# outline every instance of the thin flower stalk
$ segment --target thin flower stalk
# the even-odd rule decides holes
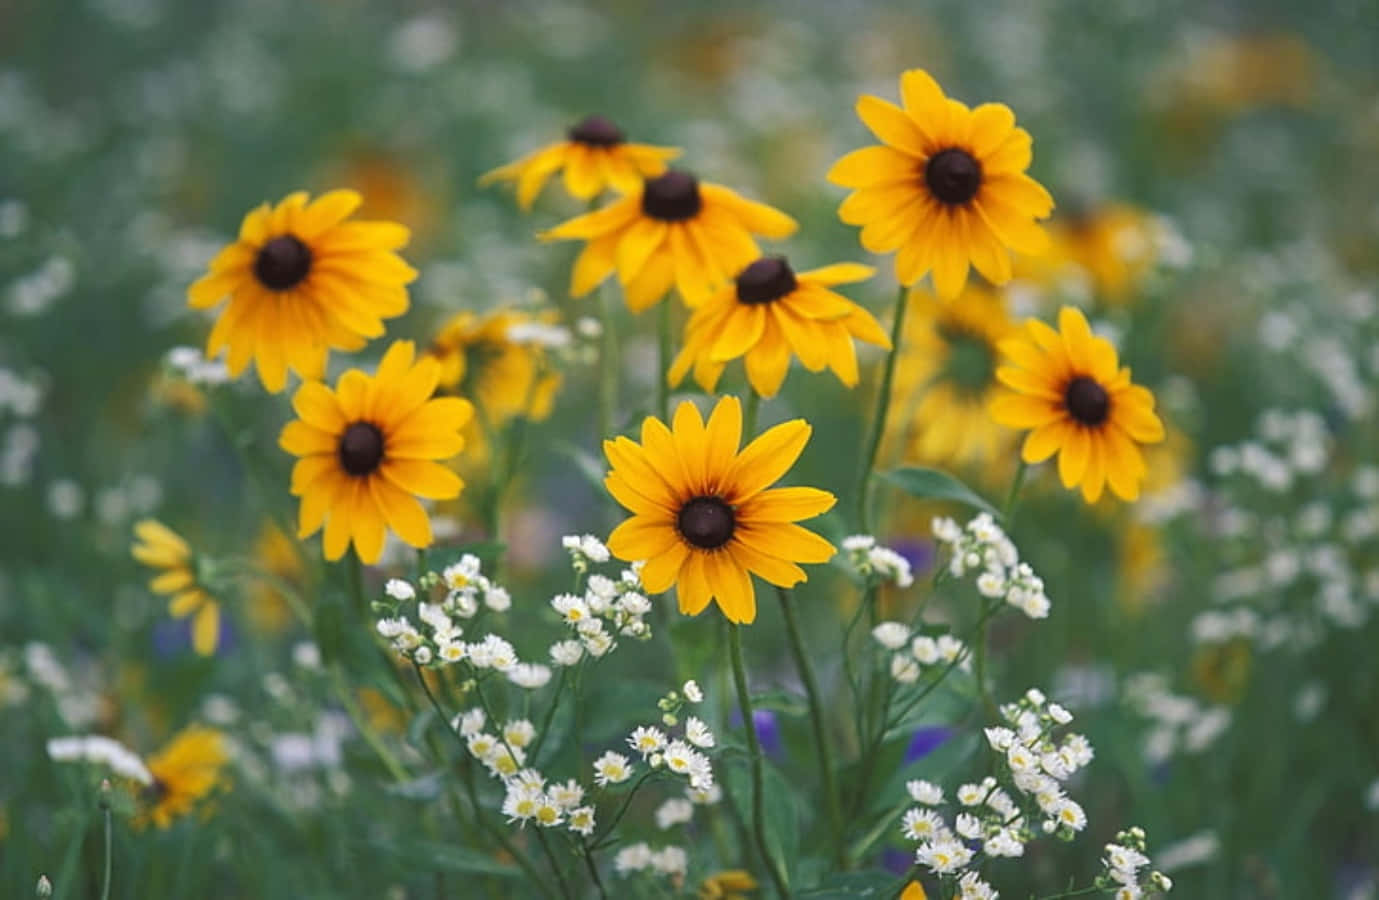
[[[788,885],[783,871],[771,852],[765,833],[764,798],[764,768],[763,757],[755,725],[753,708],[747,684],[741,646],[740,626],[731,622],[729,630],[731,660],[734,679],[747,738],[751,765],[752,787],[752,827],[756,844],[764,866],[780,897],[784,898],[790,895]]]

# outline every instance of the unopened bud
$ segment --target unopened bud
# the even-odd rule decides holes
[[[47,898],[52,896],[53,892],[53,886],[51,882],[45,874],[39,876],[36,887],[36,896],[40,898]]]

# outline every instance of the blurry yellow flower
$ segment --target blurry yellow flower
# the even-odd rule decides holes
[[[792,218],[769,206],[750,201],[721,186],[702,182],[684,171],[672,170],[644,182],[639,188],[599,210],[575,218],[539,235],[542,240],[582,239],[588,242],[574,264],[570,292],[575,298],[586,295],[616,271],[628,305],[636,313],[653,306],[674,284],[687,306],[697,306],[760,254],[752,235],[781,239],[793,233],[798,225]]]
[[[958,298],[944,301],[917,287],[909,293],[902,354],[897,363],[889,420],[908,433],[906,457],[925,464],[992,464],[1014,442],[1010,432],[992,421],[987,407],[1001,389],[996,377],[1000,342],[1019,332],[1009,315],[1004,297],[971,283]]]
[[[193,616],[192,629],[193,647],[198,654],[209,655],[215,653],[220,631],[220,607],[215,598],[198,583],[192,550],[185,540],[163,524],[153,519],[144,519],[134,525],[136,540],[131,549],[132,556],[140,563],[163,571],[149,582],[150,589],[156,593],[170,596],[169,611],[174,618]]]
[[[1144,614],[1149,603],[1166,584],[1169,575],[1168,562],[1162,543],[1162,536],[1157,528],[1132,519],[1124,525],[1119,534],[1116,597],[1121,609],[1130,617],[1137,618]]]
[[[639,191],[643,177],[659,176],[667,169],[666,162],[680,155],[679,149],[627,142],[623,133],[610,119],[593,114],[568,130],[568,140],[558,142],[483,175],[479,182],[481,186],[496,181],[516,182],[519,207],[527,211],[550,177],[563,169],[564,186],[570,195],[580,200],[589,201],[610,187],[622,194]]]
[[[236,377],[253,358],[264,389],[274,393],[284,390],[288,367],[306,380],[322,378],[330,349],[357,350],[385,331],[381,320],[403,314],[410,306],[405,286],[417,273],[394,252],[409,240],[409,229],[393,222],[344,221],[362,201],[355,191],[339,190],[326,193],[309,204],[306,192],[293,193],[275,207],[263,204],[245,216],[238,239],[211,260],[209,273],[191,285],[187,294],[190,307],[207,309],[230,297],[208,337],[206,354],[212,358],[228,347],[227,368]]]
[[[747,894],[758,889],[758,884],[749,872],[742,870],[723,870],[705,879],[698,889],[699,900],[746,900]]]
[[[661,593],[677,585],[680,612],[696,616],[714,599],[729,622],[753,623],[756,612],[753,572],[776,586],[788,588],[808,578],[797,563],[823,563],[835,554],[832,544],[793,522],[822,514],[836,503],[832,493],[808,487],[766,489],[794,465],[813,429],[799,418],[773,427],[740,450],[743,412],[736,396],[719,399],[706,426],[694,404],[683,401],[676,410],[671,429],[654,416],[644,419],[641,445],[625,437],[604,441],[604,450],[612,469],[604,483],[616,500],[634,514],[612,531],[607,545],[620,560],[646,560],[641,576],[648,593]]]
[[[927,894],[921,884],[917,881],[910,881],[899,896],[898,900],[927,900]]]
[[[685,344],[666,375],[672,387],[679,384],[693,365],[695,379],[704,390],[712,393],[728,361],[743,356],[748,378],[755,392],[768,398],[777,394],[786,376],[792,353],[813,373],[829,367],[848,388],[856,386],[859,375],[853,337],[890,350],[890,339],[868,311],[829,289],[833,285],[865,280],[875,273],[872,268],[857,264],[843,263],[795,274],[784,257],[761,257],[741,271],[733,283],[720,288],[706,303],[695,310],[686,327]]]
[[[1086,502],[1098,501],[1106,485],[1123,500],[1136,500],[1146,469],[1138,444],[1162,441],[1165,429],[1154,411],[1154,397],[1147,389],[1131,384],[1129,368],[1120,368],[1115,348],[1105,339],[1093,335],[1083,314],[1071,306],[1060,311],[1058,332],[1036,319],[1026,323],[1027,334],[1002,341],[999,349],[1011,364],[997,368],[997,378],[1013,390],[993,399],[990,408],[993,418],[1002,425],[1032,430],[1023,443],[1022,458],[1028,463],[1038,463],[1057,453],[1060,478],[1067,489],[1080,485]]]
[[[363,711],[369,728],[376,732],[395,734],[403,733],[409,719],[404,710],[388,698],[384,693],[373,687],[363,687],[358,689],[356,696]],[[436,670],[426,670],[426,674],[433,674]]]
[[[1224,643],[1202,646],[1192,660],[1192,672],[1194,680],[1207,698],[1216,703],[1234,704],[1238,702],[1248,688],[1252,666],[1252,643],[1247,637],[1236,637]]]
[[[351,540],[361,561],[376,563],[383,549],[386,526],[413,547],[426,547],[433,541],[429,518],[416,496],[445,500],[457,496],[464,484],[458,476],[435,461],[455,456],[464,446],[460,431],[474,413],[469,401],[456,397],[431,398],[440,376],[440,364],[428,357],[416,361],[413,342],[397,341],[388,349],[374,377],[353,368],[342,375],[333,390],[318,382],[304,383],[293,396],[293,406],[300,418],[288,423],[280,434],[279,446],[299,458],[292,471],[291,492],[301,498],[298,537],[307,537],[324,526],[324,554],[328,560],[340,560]]]
[[[340,165],[333,166],[328,174],[323,174],[322,181],[350,185],[365,198],[357,212],[370,218],[407,223],[413,244],[421,242],[433,233],[444,208],[446,200],[418,175],[427,166],[375,149],[355,151]]]
[[[1312,101],[1317,79],[1317,58],[1308,43],[1298,35],[1286,33],[1259,33],[1242,36],[1223,36],[1194,48],[1185,59],[1176,60],[1169,76],[1174,85],[1166,99],[1170,102],[1197,104],[1228,112],[1238,112],[1254,107],[1269,105],[1304,107]]]
[[[550,316],[533,316],[516,310],[501,310],[483,315],[466,311],[451,318],[437,334],[427,353],[440,363],[439,386],[470,396],[491,425],[497,427],[518,416],[538,421],[549,417],[561,380],[560,373],[551,369],[545,349],[534,341],[513,339],[514,330],[533,323],[550,323]]]
[[[155,403],[191,417],[199,417],[205,413],[208,403],[204,391],[186,379],[170,373],[161,373],[154,378],[150,387],[150,392]]]
[[[1152,215],[1127,204],[1112,204],[1105,207],[1054,220],[1048,227],[1052,242],[1049,252],[1039,257],[1022,257],[1015,265],[1015,277],[1056,289],[1071,279],[1086,283],[1098,299],[1110,303],[1121,303],[1129,299],[1156,262],[1163,239],[1163,224]]]
[[[270,521],[264,522],[254,543],[253,556],[256,567],[263,572],[289,583],[299,582],[303,573],[302,563],[295,542]],[[287,628],[292,620],[290,607],[279,589],[272,582],[257,577],[251,583],[247,592],[246,616],[250,624],[261,633],[279,633]]]
[[[857,100],[857,114],[882,143],[851,152],[836,162],[826,177],[834,183],[854,190],[838,209],[845,223],[863,226],[860,238],[863,247],[874,253],[896,252],[896,278],[910,286],[932,270],[935,289],[942,298],[956,297],[965,285],[970,264],[993,284],[1003,284],[1012,277],[1008,248],[1024,254],[1040,254],[1047,248],[1048,236],[1034,221],[1049,216],[1054,202],[1043,186],[1024,174],[1032,159],[1032,137],[1016,125],[1012,111],[1004,104],[988,103],[973,109],[947,97],[929,74],[917,69],[904,72],[899,82],[904,109],[868,94]]]
[[[192,812],[198,803],[221,783],[221,770],[228,760],[228,749],[222,733],[210,728],[195,726],[183,730],[165,747],[147,760],[147,767],[153,778],[153,783],[142,792],[147,805],[137,821],[141,824],[151,823],[159,828],[168,828],[173,820]]]

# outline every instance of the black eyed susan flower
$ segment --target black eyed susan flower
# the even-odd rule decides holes
[[[252,358],[265,389],[274,393],[284,390],[288,368],[306,380],[322,378],[330,349],[354,351],[385,332],[382,320],[404,314],[410,304],[405,286],[418,274],[394,252],[409,240],[409,229],[391,222],[345,221],[361,202],[359,193],[338,189],[309,202],[306,192],[293,193],[275,207],[263,204],[245,216],[238,239],[212,259],[208,273],[189,287],[189,306],[204,310],[230,298],[208,336],[207,355],[213,357],[228,348],[227,365],[231,376],[238,376]]]
[[[752,235],[783,239],[798,227],[793,219],[770,206],[745,199],[727,188],[702,182],[684,171],[673,170],[646,180],[635,190],[602,209],[575,218],[541,234],[543,240],[583,239],[588,242],[574,264],[570,291],[575,298],[586,295],[616,271],[629,307],[637,313],[652,306],[674,285],[688,306],[697,306],[760,254]]]
[[[440,364],[430,357],[414,361],[415,347],[410,341],[397,341],[388,349],[373,377],[353,368],[342,375],[333,390],[318,382],[303,384],[294,395],[293,405],[299,417],[285,426],[279,438],[280,447],[299,458],[292,471],[291,492],[300,497],[299,537],[307,537],[324,526],[324,553],[329,561],[341,558],[351,540],[361,561],[375,563],[382,552],[387,527],[413,547],[427,547],[433,539],[428,515],[416,498],[447,499],[458,495],[463,485],[459,477],[436,461],[454,456],[465,446],[460,431],[474,413],[469,401],[454,397],[432,398],[440,376]]]
[[[517,416],[542,421],[550,415],[561,380],[560,373],[552,368],[544,347],[536,341],[521,339],[521,331],[531,326],[550,325],[550,317],[534,316],[515,310],[500,310],[486,315],[467,311],[455,315],[439,330],[427,353],[440,363],[440,387],[460,392],[472,398],[491,425],[500,426]]]
[[[1168,225],[1153,215],[1129,205],[1116,203],[1094,208],[1082,209],[1073,214],[1056,217],[1049,223],[1050,251],[1039,257],[1022,257],[1014,266],[1015,277],[1055,291],[1071,288],[1084,292],[1090,289],[1100,301],[1115,304],[1129,300],[1159,259],[1176,241]]]
[[[619,193],[629,193],[639,190],[643,178],[657,176],[666,171],[668,161],[680,155],[680,149],[627,142],[623,133],[611,120],[599,115],[591,115],[568,130],[568,139],[546,147],[518,160],[485,173],[480,179],[480,186],[496,181],[516,182],[518,205],[527,211],[548,180],[557,172],[563,172],[564,187],[571,196],[587,202],[611,187]]]
[[[192,617],[192,646],[199,655],[212,655],[217,647],[220,631],[220,606],[216,599],[198,582],[194,555],[190,546],[182,537],[157,520],[144,519],[134,526],[136,541],[131,548],[131,554],[139,563],[163,571],[150,581],[150,590],[170,597],[169,612],[175,618]]]
[[[1131,384],[1131,370],[1119,367],[1117,351],[1107,340],[1093,335],[1083,314],[1071,306],[1060,310],[1058,332],[1036,319],[1026,323],[1027,333],[1001,342],[1000,350],[1011,364],[997,368],[997,378],[1012,390],[992,400],[990,411],[997,423],[1020,429],[1032,429],[1024,441],[1022,453],[1025,462],[1038,463],[1057,453],[1060,478],[1067,489],[1080,485],[1086,502],[1096,502],[1107,484],[1118,497],[1128,501],[1137,499],[1146,468],[1139,445],[1162,441],[1165,429],[1154,411],[1154,396],[1145,388]]]
[[[910,292],[903,345],[906,349],[897,364],[889,421],[901,424],[908,432],[906,456],[920,462],[938,464],[985,464],[995,460],[1012,443],[1011,433],[991,420],[987,406],[1003,390],[996,377],[1000,341],[1015,335],[1019,329],[1010,318],[1004,298],[977,285],[968,285],[958,298],[944,301],[917,287]]]
[[[890,350],[890,340],[869,312],[828,288],[838,284],[862,281],[874,274],[872,267],[843,263],[795,274],[784,257],[762,257],[746,267],[693,313],[687,325],[685,344],[667,374],[671,385],[678,385],[693,365],[695,379],[705,391],[712,392],[728,361],[743,356],[747,375],[754,390],[763,397],[775,396],[785,379],[792,355],[800,359],[807,369],[817,372],[829,367],[848,388],[857,385],[859,375],[853,338]]]
[[[878,253],[896,252],[896,274],[901,283],[909,286],[931,271],[935,288],[940,297],[953,298],[961,292],[971,265],[993,284],[1003,284],[1012,277],[1008,248],[1026,254],[1043,253],[1049,238],[1034,220],[1048,217],[1054,201],[1043,187],[1024,174],[1032,159],[1031,135],[1016,126],[1013,112],[1004,104],[988,103],[973,109],[946,96],[931,76],[918,69],[904,72],[900,80],[903,109],[869,94],[858,99],[857,114],[882,143],[846,154],[826,176],[835,184],[854,189],[838,210],[842,221],[863,227],[860,239],[865,249]]]
[[[194,726],[183,730],[166,746],[147,760],[147,768],[154,780],[143,790],[141,799],[146,804],[138,819],[140,824],[150,823],[161,829],[169,827],[174,820],[193,812],[203,799],[223,783],[221,771],[229,759],[228,747],[221,732],[207,727]]]
[[[608,548],[622,560],[646,560],[641,576],[648,593],[660,593],[677,586],[680,612],[697,616],[713,599],[730,622],[753,623],[756,610],[752,573],[777,586],[790,587],[807,579],[798,563],[825,563],[836,551],[826,540],[794,523],[831,509],[836,499],[829,492],[807,487],[768,488],[794,464],[809,438],[812,428],[802,420],[787,421],[766,431],[741,450],[742,410],[737,397],[720,398],[706,424],[692,402],[680,403],[670,428],[652,416],[643,422],[640,445],[624,436],[603,443],[612,470],[604,481],[611,495],[634,514],[611,533]]]

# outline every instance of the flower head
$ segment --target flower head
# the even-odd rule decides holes
[[[672,386],[678,385],[693,366],[695,380],[706,391],[712,392],[728,362],[742,356],[749,381],[758,394],[769,397],[779,392],[793,355],[814,373],[829,368],[847,387],[855,387],[860,378],[853,338],[890,350],[890,339],[868,311],[829,289],[834,285],[868,279],[875,270],[859,264],[842,263],[799,273],[793,271],[784,257],[757,258],[695,310],[687,325],[685,344],[666,375]]]
[[[1054,202],[1042,186],[1024,174],[1032,159],[1030,134],[1017,126],[1012,111],[1004,104],[986,103],[974,109],[947,97],[929,73],[917,69],[904,72],[899,80],[903,109],[869,94],[858,99],[857,114],[882,143],[851,152],[838,161],[827,175],[831,182],[854,190],[838,210],[843,222],[863,226],[861,242],[870,252],[896,252],[896,274],[901,283],[910,286],[932,270],[935,288],[942,297],[953,298],[961,292],[971,265],[993,284],[1003,284],[1012,278],[1008,248],[1024,254],[1041,254],[1049,240],[1034,220],[1048,217]]]
[[[458,476],[435,461],[458,454],[464,444],[459,432],[473,413],[469,401],[452,397],[431,399],[440,371],[434,359],[414,360],[414,344],[399,340],[389,348],[373,377],[353,368],[342,375],[333,390],[316,381],[302,385],[292,399],[299,418],[285,425],[279,439],[280,447],[299,458],[292,471],[291,492],[301,498],[298,537],[306,537],[325,526],[324,547],[326,559],[339,560],[352,540],[361,561],[374,564],[382,553],[386,526],[413,547],[426,547],[432,540],[430,521],[416,496],[438,499],[455,497],[464,485]]]
[[[309,204],[307,192],[293,193],[275,207],[263,203],[244,218],[238,238],[211,261],[208,273],[188,288],[189,306],[205,310],[230,297],[207,339],[207,357],[214,357],[228,347],[227,365],[230,375],[238,377],[252,357],[265,390],[276,393],[284,389],[289,368],[305,379],[322,378],[330,349],[354,351],[384,332],[382,320],[404,314],[410,306],[405,286],[418,274],[395,253],[411,237],[408,228],[391,222],[345,221],[363,200],[355,191],[339,190],[324,194]]]
[[[706,424],[692,402],[680,403],[670,428],[653,416],[644,420],[640,444],[622,436],[603,445],[612,469],[604,483],[616,500],[634,513],[614,530],[607,543],[615,555],[626,560],[646,560],[641,576],[648,593],[659,593],[677,585],[680,612],[697,616],[714,598],[729,621],[746,624],[754,621],[756,609],[752,572],[780,587],[791,587],[807,578],[797,564],[826,562],[836,552],[830,543],[793,522],[823,513],[836,502],[829,492],[807,487],[766,489],[789,469],[804,448],[812,429],[801,419],[772,427],[741,450],[742,411],[737,397],[720,398]]]
[[[629,307],[638,313],[652,306],[674,285],[687,305],[697,306],[760,254],[752,235],[783,239],[798,227],[793,219],[769,206],[750,201],[721,186],[700,182],[695,176],[676,169],[646,180],[635,190],[602,209],[572,219],[540,235],[543,240],[583,239],[588,242],[573,266],[571,296],[583,297],[616,271]]]
[[[667,161],[680,155],[679,149],[627,142],[621,129],[606,117],[592,114],[569,129],[565,140],[554,143],[513,162],[485,173],[479,180],[480,186],[497,181],[516,182],[518,205],[527,211],[548,180],[558,172],[562,172],[565,189],[573,197],[587,202],[610,187],[621,193],[631,193],[639,188],[642,178],[659,175],[665,171]]]
[[[472,398],[492,426],[502,426],[517,416],[541,421],[550,415],[562,377],[550,367],[545,348],[537,342],[521,339],[522,327],[543,322],[544,318],[505,308],[485,315],[463,310],[446,322],[437,333],[427,352],[440,363],[439,386]]]
[[[145,519],[135,524],[136,541],[131,548],[132,557],[145,565],[163,571],[150,581],[150,589],[156,593],[170,596],[169,613],[176,618],[192,617],[192,640],[195,651],[202,656],[214,654],[218,642],[220,630],[220,607],[216,599],[198,582],[191,548],[183,538],[157,520]]]
[[[229,756],[224,737],[219,731],[204,727],[191,727],[182,731],[165,747],[147,760],[147,767],[153,778],[152,784],[144,790],[142,795],[147,805],[139,821],[148,821],[160,828],[167,828],[173,820],[188,813],[221,782],[221,769],[228,760]]]
[[[1022,455],[1025,462],[1038,463],[1057,453],[1060,478],[1067,489],[1080,485],[1085,501],[1095,503],[1108,483],[1112,492],[1124,500],[1136,500],[1146,467],[1138,444],[1162,441],[1165,429],[1154,411],[1154,396],[1146,389],[1131,383],[1130,369],[1119,367],[1116,349],[1105,339],[1093,335],[1081,311],[1066,306],[1060,311],[1058,332],[1036,319],[1027,323],[1027,334],[1003,341],[1000,348],[1010,364],[997,369],[997,377],[1013,391],[993,399],[989,410],[999,424],[1032,430],[1024,441]]]

